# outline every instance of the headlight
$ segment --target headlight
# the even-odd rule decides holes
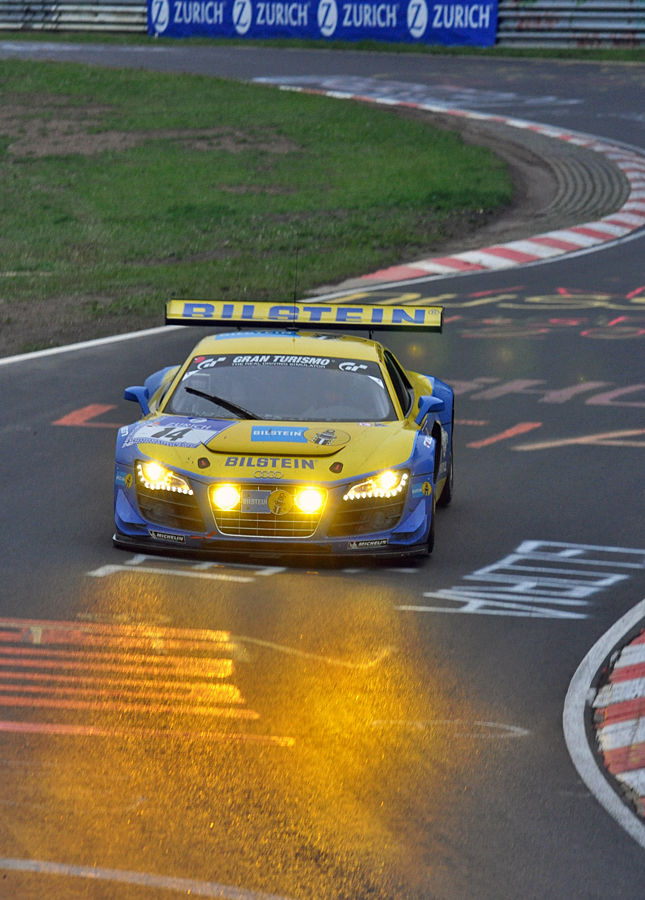
[[[193,491],[190,486],[189,482],[184,478],[154,461],[142,462],[138,461],[136,467],[138,481],[143,484],[146,488],[153,490],[162,490],[186,494],[193,495]]]
[[[386,470],[374,476],[365,481],[351,486],[348,492],[344,495],[343,500],[349,500],[371,498],[390,498],[396,496],[405,490],[409,475],[406,470]]]
[[[313,514],[319,511],[324,504],[326,495],[321,489],[314,487],[308,487],[299,491],[296,495],[296,503],[299,509],[304,513],[309,514]]]
[[[241,497],[240,491],[235,485],[227,484],[222,484],[212,488],[211,497],[213,504],[219,509],[225,511],[231,510],[239,504]]]

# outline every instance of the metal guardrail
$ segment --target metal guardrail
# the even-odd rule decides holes
[[[60,2],[21,2],[17,0],[0,0],[0,30],[15,31],[66,31],[145,32],[147,19],[146,4],[140,0],[120,0],[116,3],[104,2],[100,0],[89,0],[72,3]]]
[[[631,47],[645,46],[645,0],[499,0],[498,45],[510,47],[591,47],[598,46]],[[78,0],[74,2],[29,2],[25,0],[0,0],[0,30],[138,32],[146,32],[146,4],[140,0],[122,0],[112,3],[99,0]]]
[[[632,47],[645,46],[645,0],[499,0],[498,44],[502,46],[529,47]]]

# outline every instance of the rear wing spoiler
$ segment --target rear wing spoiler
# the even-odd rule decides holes
[[[261,328],[313,329],[350,331],[355,330],[379,331],[442,332],[443,307],[434,306],[402,306],[369,304],[358,301],[326,305],[314,302],[282,303],[211,300],[207,301],[185,300],[170,300],[166,306],[166,324],[214,326],[232,326],[239,329],[246,328],[256,329]]]

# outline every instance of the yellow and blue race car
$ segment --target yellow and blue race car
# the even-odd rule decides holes
[[[182,550],[212,554],[279,555],[401,556],[427,554],[433,550],[436,506],[446,506],[453,496],[453,389],[435,377],[405,371],[390,351],[374,340],[332,332],[351,329],[441,331],[442,310],[358,304],[322,306],[170,301],[167,322],[208,325],[230,325],[251,330],[212,334],[200,341],[183,365],[157,371],[141,386],[127,388],[124,398],[140,402],[143,415],[135,424],[121,428],[117,439],[114,492],[117,547]]]

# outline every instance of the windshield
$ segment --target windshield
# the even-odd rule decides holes
[[[242,417],[217,403],[218,398],[252,413],[259,418],[280,421],[318,421],[351,422],[396,420],[396,415],[378,364],[374,362],[313,356],[290,356],[271,354],[254,355],[200,356],[195,357],[171,397],[164,411],[179,414],[229,419]],[[200,392],[201,396],[186,391],[187,387]]]

